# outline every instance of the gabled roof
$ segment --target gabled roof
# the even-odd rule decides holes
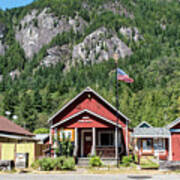
[[[27,136],[33,136],[33,134],[23,128],[19,126],[13,122],[2,116],[0,116],[0,132],[13,134],[17,134]]]
[[[133,134],[132,132],[132,137],[139,138],[150,138],[154,137],[159,138],[168,138],[170,136],[170,132],[169,129],[165,128],[135,128]]]
[[[169,130],[170,129],[179,123],[180,123],[180,117],[178,118],[171,123],[166,126]]]
[[[126,120],[130,121],[124,114],[119,111],[117,111],[115,107],[112,105],[106,100],[96,92],[92,89],[89,87],[88,87],[85,89],[80,93],[76,96],[70,101],[65,105],[56,113],[47,121],[49,122],[51,121],[65,109],[70,105],[77,99],[85,93],[87,92],[91,92],[92,93],[101,100],[112,109],[116,112],[122,117]]]
[[[29,136],[19,135],[10,134],[4,133],[0,133],[0,137],[3,138],[11,139],[20,140],[36,141],[37,141],[33,136]]]
[[[146,127],[147,128],[152,128],[152,126],[148,123],[145,121],[141,122],[136,128],[144,128],[145,125]]]
[[[58,126],[63,124],[64,123],[65,123],[74,118],[78,116],[84,114],[82,113],[87,113],[100,119],[115,126],[117,126],[121,128],[121,125],[116,123],[115,122],[108,119],[93,112],[88,110],[89,109],[85,109],[81,111],[75,114],[74,114],[71,116],[57,123],[50,127],[53,128],[54,128]]]

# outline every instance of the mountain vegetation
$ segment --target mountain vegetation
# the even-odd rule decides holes
[[[180,115],[180,2],[176,0],[69,0],[38,0],[28,6],[4,11],[0,11],[0,46],[4,47],[6,53],[0,54],[0,113],[7,116],[7,111],[11,113],[9,116],[10,119],[32,131],[37,128],[43,128],[48,126],[47,119],[73,97],[87,86],[89,86],[95,90],[114,105],[115,103],[115,66],[114,61],[111,55],[118,50],[119,55],[118,66],[130,75],[134,80],[134,84],[126,84],[119,81],[119,110],[131,119],[132,128],[142,121],[146,121],[155,126],[163,126],[172,121]],[[42,65],[43,60],[54,57],[52,53],[48,54],[51,48],[55,49],[54,55],[58,53],[55,47],[59,48],[60,52],[64,51],[62,47],[66,48],[60,59],[56,55],[57,61],[47,66]],[[42,28],[49,27],[48,32],[58,27],[56,33],[52,34],[51,39],[49,34],[41,33]],[[105,33],[104,37],[99,36],[97,32],[100,28],[105,28]],[[45,12],[44,18],[48,17],[43,25],[39,20],[43,15],[42,11]],[[75,50],[86,52],[73,57]],[[36,41],[33,39],[42,36],[42,44],[38,44],[40,40]],[[31,57],[26,53],[31,50]],[[92,37],[95,32],[95,43]],[[1,26],[5,27],[2,31],[1,36]],[[89,43],[85,43],[87,36]],[[62,32],[58,30],[63,26]],[[128,50],[128,54],[122,55]],[[19,118],[14,118],[15,114]],[[48,41],[44,41],[47,37]],[[109,44],[113,44],[112,48]]]

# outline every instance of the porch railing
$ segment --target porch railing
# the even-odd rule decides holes
[[[105,147],[99,146],[101,147],[96,147],[96,154],[101,157],[113,157],[114,159],[115,155],[115,147]]]

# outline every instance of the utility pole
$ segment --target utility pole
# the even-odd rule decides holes
[[[119,124],[118,120],[119,122],[118,112],[119,106],[118,91],[118,81],[117,77],[118,61],[118,54],[115,53],[113,57],[115,62],[115,69],[116,67],[115,72],[115,80],[116,86],[115,90],[116,102],[116,128],[115,130],[116,134],[115,132],[116,139],[115,137],[116,143],[115,141],[116,145],[116,152],[115,150],[116,154],[117,162],[117,168],[119,165],[119,149],[118,145],[119,141],[118,142],[119,137],[118,139],[119,135],[118,137],[119,132],[119,128],[118,127]]]

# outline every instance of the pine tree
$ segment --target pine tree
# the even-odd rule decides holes
[[[31,131],[33,131],[35,129],[36,125],[37,117],[37,113],[33,108],[33,102],[31,97],[28,93],[24,93],[24,94],[21,99],[20,112],[20,117],[22,122],[21,123],[25,128]]]
[[[42,106],[42,98],[40,94],[38,89],[37,88],[34,92],[33,99],[33,103],[34,107],[37,111],[38,112],[42,112],[43,107]]]

